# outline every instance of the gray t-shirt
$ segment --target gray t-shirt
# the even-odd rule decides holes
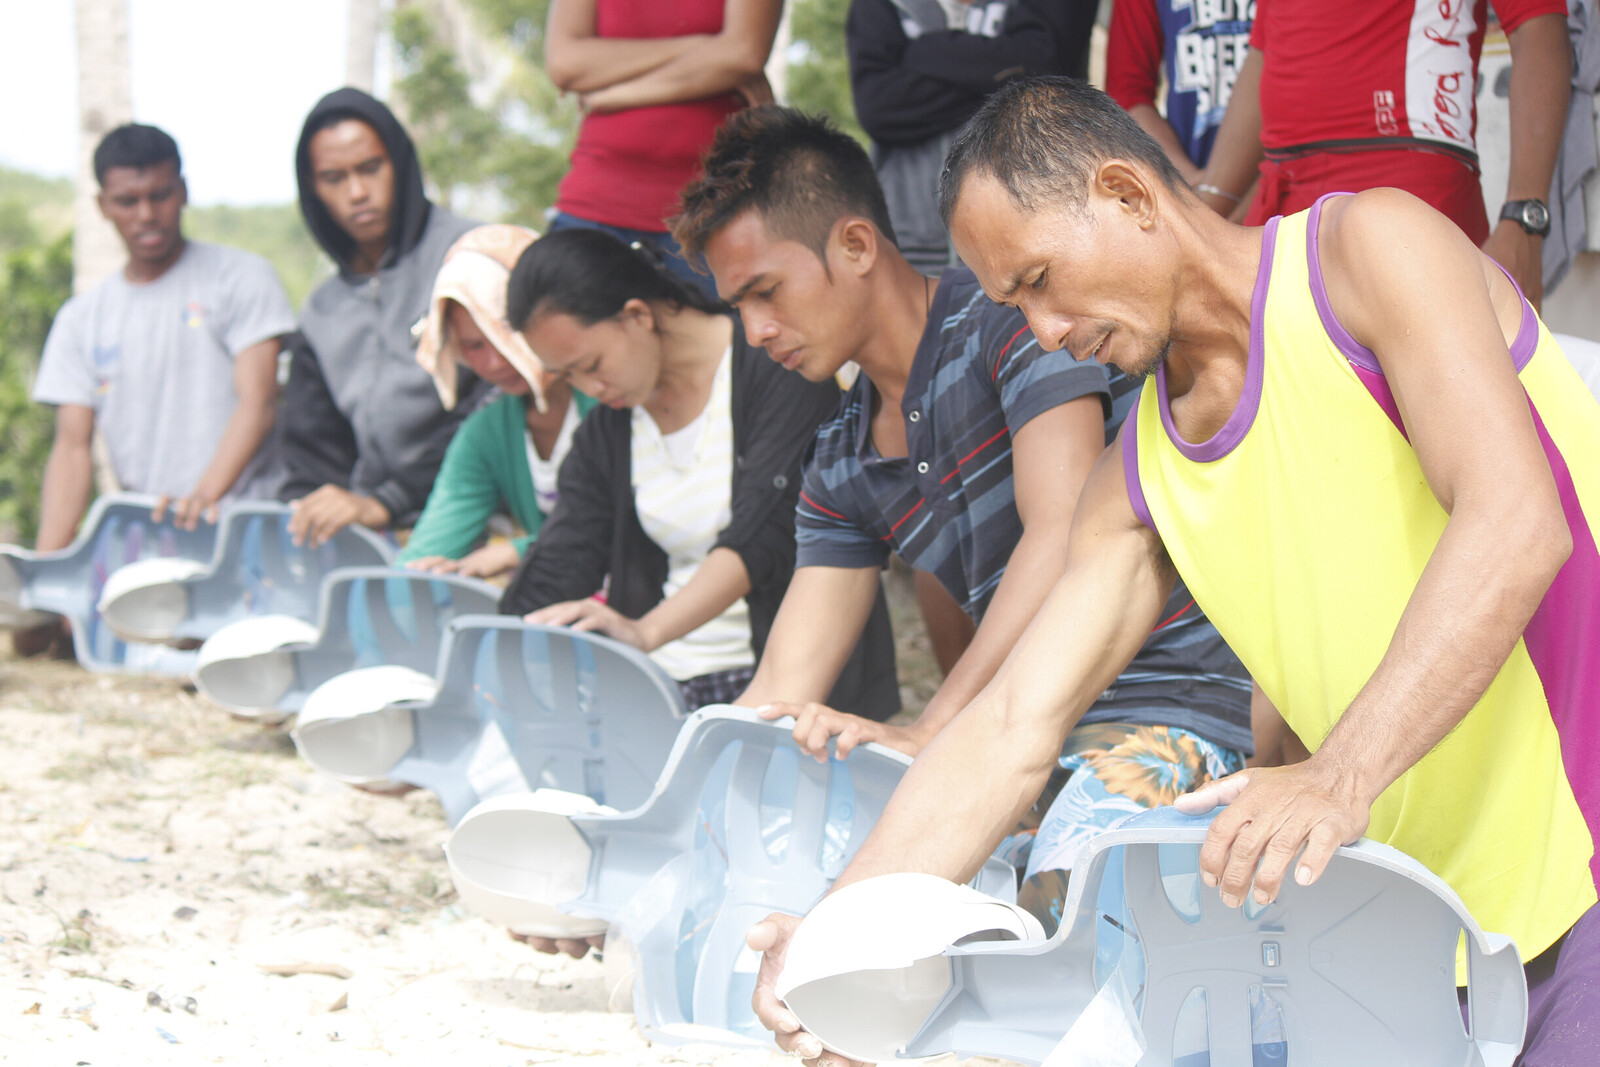
[[[193,490],[209,464],[237,401],[233,378],[235,356],[251,346],[294,330],[294,315],[274,269],[262,257],[240,250],[190,241],[176,263],[156,281],[133,285],[120,270],[91,290],[69,300],[58,313],[47,339],[32,397],[37,403],[91,407],[106,442],[117,481],[127,490],[183,497]],[[282,477],[270,435],[228,493],[229,498],[271,497]]]

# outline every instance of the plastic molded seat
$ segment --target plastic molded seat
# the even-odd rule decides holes
[[[759,959],[743,942],[748,929],[774,911],[803,914],[852,858],[881,813],[910,760],[897,752],[874,745],[859,746],[846,761],[816,762],[795,747],[789,725],[764,721],[748,710],[724,705],[702,708],[686,720],[653,792],[643,805],[628,813],[583,812],[583,803],[547,795],[510,797],[475,808],[457,827],[445,850],[461,898],[493,919],[549,936],[578,936],[614,923],[634,953],[634,1011],[647,1037],[671,1042],[710,1041],[752,1046],[771,1042],[749,1008]],[[1011,867],[995,862],[985,872],[996,891],[1015,886]],[[556,913],[568,915],[564,929]]]
[[[396,569],[363,567],[336,570],[323,579],[318,626],[290,616],[271,615],[242,619],[218,629],[201,647],[193,677],[198,689],[210,699],[239,713],[277,719],[300,710],[311,690],[345,671],[384,665],[401,666],[432,674],[437,665],[445,627],[453,618],[494,612],[500,591],[486,582],[450,575],[434,575]]]
[[[1167,808],[1135,816],[1089,843],[1070,884],[1061,927],[1049,941],[1008,941],[980,917],[967,940],[913,962],[900,950],[915,934],[896,926],[911,910],[902,897],[873,903],[872,880],[849,887],[820,904],[792,940],[777,990],[809,1031],[841,1053],[886,1058],[902,1047],[906,1056],[993,1056],[1030,1064],[1139,1064],[1145,1067],[1254,1064],[1311,1067],[1357,1064],[1507,1067],[1521,1049],[1528,999],[1517,949],[1508,937],[1482,933],[1453,891],[1419,863],[1394,849],[1367,840],[1339,851],[1318,883],[1306,888],[1287,881],[1273,905],[1229,909],[1198,878],[1198,853],[1211,817],[1189,818]],[[1465,933],[1471,1036],[1463,1026],[1455,984],[1455,952]],[[908,983],[936,1006],[920,1022],[893,1018]],[[862,929],[877,930],[878,960],[860,949]],[[847,965],[829,964],[840,944],[856,946]]]
[[[616,807],[632,807],[648,796],[682,722],[684,709],[678,687],[642,652],[607,638],[559,627],[537,626],[509,616],[460,616],[447,625],[434,675],[439,686],[433,699],[404,709],[413,741],[401,759],[364,745],[361,715],[323,724],[314,738],[302,733],[297,738],[302,755],[316,767],[339,765],[345,774],[417,785],[436,792],[452,825],[473,805],[492,796],[548,788],[583,794]],[[392,718],[381,695],[372,695],[362,710]]]
[[[306,620],[315,618],[322,578],[341,567],[388,565],[394,552],[386,540],[361,526],[346,526],[319,547],[294,546],[287,528],[292,511],[287,505],[262,501],[242,501],[224,506],[218,519],[212,556],[203,568],[161,560],[145,560],[129,564],[114,575],[101,590],[98,606],[103,620],[123,640],[150,642],[203,641],[229,622],[252,616],[281,615]]]
[[[164,559],[205,563],[214,557],[218,527],[203,523],[194,531],[179,530],[169,520],[156,524],[149,519],[156,497],[117,492],[96,498],[71,545],[57,551],[41,553],[13,546],[0,546],[0,600],[7,625],[29,625],[48,613],[65,616],[71,622],[76,659],[86,669],[103,672],[139,672],[182,675],[192,669],[196,654],[162,646],[124,642],[111,631],[97,611],[101,592],[108,578],[126,565],[143,560]]]

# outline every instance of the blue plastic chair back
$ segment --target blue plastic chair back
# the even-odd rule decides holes
[[[581,793],[611,807],[630,808],[648,797],[682,723],[684,710],[679,689],[646,655],[629,646],[594,634],[530,624],[512,616],[484,615],[459,617],[447,626],[436,670],[441,686],[433,702],[412,709],[415,742],[410,752],[388,772],[390,778],[436,791],[452,826],[478,801],[509,791],[548,788]]]
[[[561,910],[610,921],[624,931],[635,952],[634,1010],[647,1038],[671,1042],[706,1041],[768,1046],[771,1037],[755,1019],[750,1004],[760,957],[745,946],[746,932],[773,911],[803,914],[823,895],[865,840],[910,762],[909,756],[875,745],[858,746],[847,760],[821,763],[797,750],[790,724],[765,721],[747,709],[724,705],[699,709],[685,724],[654,792],[641,808],[621,815],[573,816],[572,823],[594,849],[588,889]],[[995,892],[1015,891],[1013,869],[997,861],[985,869],[986,886]]]
[[[218,522],[218,548],[208,572],[183,581],[189,593],[189,615],[173,630],[176,638],[202,641],[222,626],[245,617],[275,614],[310,620],[316,618],[323,579],[342,567],[386,567],[394,553],[387,540],[361,526],[346,526],[320,547],[295,546],[288,532],[290,509],[284,504],[248,500],[225,508]]]
[[[1483,934],[1453,891],[1414,859],[1370,840],[1340,850],[1320,880],[1308,888],[1287,881],[1273,905],[1228,909],[1198,878],[1198,853],[1211,819],[1186,817],[1169,808],[1136,815],[1089,843],[1071,880],[1061,927],[1048,942],[981,942],[948,947],[951,989],[904,1050],[907,1056],[994,1056],[1029,1064],[1044,1063],[1096,998],[1124,989],[1146,1046],[1141,1067],[1249,1064],[1313,1067],[1354,1064],[1510,1067],[1523,1041],[1527,1003],[1525,980],[1515,947],[1507,937]],[[1464,937],[1469,966],[1471,1031],[1464,1028],[1455,985],[1456,949]]]
[[[214,557],[218,527],[203,523],[194,532],[176,528],[169,519],[155,524],[149,517],[157,498],[141,494],[115,493],[98,497],[87,513],[72,544],[56,552],[40,553],[12,546],[0,547],[0,598],[19,610],[52,612],[71,621],[76,658],[83,667],[98,672],[141,672],[180,675],[187,674],[195,659],[194,653],[160,646],[123,642],[104,625],[97,608],[101,588],[112,573],[129,563],[152,558],[175,558],[204,562]]]
[[[299,710],[310,692],[329,679],[350,670],[392,664],[430,673],[438,666],[446,625],[457,617],[494,612],[501,591],[486,582],[460,576],[430,574],[388,567],[351,567],[333,571],[323,580],[316,638],[307,644],[274,647],[267,632],[267,644],[248,648],[251,630],[270,630],[271,624],[262,618],[239,620],[213,635],[202,648],[195,678],[201,692],[234,709],[269,709],[286,714]],[[286,686],[256,666],[268,656],[288,656],[292,676]],[[217,658],[209,653],[226,645],[239,649],[235,658]]]

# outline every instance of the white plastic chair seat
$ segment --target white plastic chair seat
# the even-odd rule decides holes
[[[1527,1013],[1526,984],[1516,948],[1507,937],[1482,932],[1451,889],[1415,860],[1389,847],[1365,840],[1339,851],[1318,883],[1306,888],[1287,881],[1274,904],[1230,909],[1198,877],[1198,852],[1211,818],[1187,818],[1168,808],[1137,815],[1090,842],[1072,875],[1061,927],[1050,940],[1007,939],[992,910],[937,927],[946,937],[967,922],[966,939],[934,953],[904,928],[908,894],[874,892],[871,880],[845,888],[819,905],[795,932],[777,990],[805,1027],[836,1052],[878,1059],[937,1055],[993,1056],[1030,1064],[1139,1064],[1143,1067],[1290,1063],[1298,1067],[1362,1064],[1507,1067],[1521,1048]],[[1465,933],[1471,1034],[1463,1026],[1455,984],[1456,946]],[[907,986],[915,986],[926,1009],[919,1018],[898,1010]],[[948,910],[956,904],[934,893],[922,904]]]
[[[859,848],[909,763],[909,757],[876,745],[861,746],[845,761],[818,762],[797,751],[789,726],[763,720],[749,710],[725,705],[702,708],[687,719],[650,797],[631,812],[582,812],[582,805],[538,794],[479,805],[459,823],[445,851],[462,899],[500,922],[519,904],[540,919],[544,936],[573,936],[612,923],[621,930],[634,953],[633,1010],[647,1038],[674,1043],[710,1040],[744,1046],[768,1046],[771,1037],[758,1025],[749,1006],[759,959],[743,942],[749,928],[775,910],[801,914],[822,894]],[[996,891],[1014,885],[1012,868],[996,862],[987,872]],[[568,917],[564,928],[553,918],[557,912]]]
[[[198,689],[210,699],[238,714],[277,720],[299,710],[316,687],[345,671],[383,665],[403,666],[430,674],[437,668],[445,627],[455,617],[494,611],[500,591],[476,579],[378,567],[361,567],[336,570],[323,580],[317,626],[292,616],[271,615],[242,619],[222,627],[201,645],[193,677]]]

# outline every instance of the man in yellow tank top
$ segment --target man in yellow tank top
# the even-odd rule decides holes
[[[1395,189],[1329,198],[1310,211],[1249,230],[1217,218],[1192,195],[1156,145],[1102,93],[1066,79],[1022,79],[1001,88],[965,128],[946,161],[941,200],[955,246],[992,299],[1023,310],[1041,345],[1150,376],[1135,414],[1092,472],[1075,512],[1067,570],[993,682],[926,748],[838,886],[897,870],[968,879],[1050,769],[1064,735],[1139,646],[1178,574],[1313,754],[1294,766],[1245,770],[1178,801],[1196,814],[1222,804],[1201,854],[1202,876],[1231,906],[1274,899],[1285,876],[1313,883],[1338,847],[1366,834],[1415,856],[1455,887],[1483,928],[1512,935],[1529,967],[1530,1026],[1521,1064],[1600,1063],[1600,916],[1591,866],[1600,793],[1600,566],[1589,516],[1600,517],[1600,409],[1508,277],[1435,210]],[[770,992],[793,921],[774,917],[751,932],[751,946],[766,950],[756,1009],[786,1048],[818,1049]],[[967,783],[965,818],[954,821],[943,799],[955,783]]]

